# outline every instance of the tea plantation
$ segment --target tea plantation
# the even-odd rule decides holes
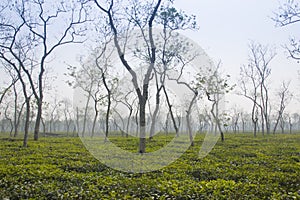
[[[199,134],[196,138],[195,146],[191,148],[176,161],[170,165],[158,171],[136,174],[117,171],[103,165],[87,151],[79,138],[63,137],[45,137],[36,142],[29,140],[29,148],[23,148],[21,139],[12,140],[0,135],[0,199],[300,199],[300,134],[259,136],[255,138],[249,134],[227,134],[225,143],[218,142],[209,155],[201,159],[197,158],[203,139],[203,135]],[[117,145],[125,147],[131,143],[136,143],[135,139],[117,138],[112,138]],[[161,141],[167,142],[166,137],[158,136],[148,143],[150,148],[157,148],[150,144]]]

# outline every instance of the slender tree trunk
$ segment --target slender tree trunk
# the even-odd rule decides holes
[[[139,112],[138,113],[139,109],[137,109],[137,111],[135,115],[136,131],[136,138],[138,136],[139,128],[139,120],[138,116]]]
[[[192,101],[191,101],[187,111],[186,112],[186,116],[187,122],[188,132],[190,140],[191,146],[194,146],[194,144],[192,130],[190,116],[192,108],[195,102],[198,95],[198,94],[199,93],[194,91],[194,95]]]
[[[92,128],[92,132],[91,137],[94,137],[96,122],[98,117],[98,113],[99,113],[96,107],[95,108],[95,113],[96,111],[94,118]]]
[[[17,137],[20,124],[20,119],[22,115],[23,110],[26,102],[24,102],[21,107],[18,113],[16,114],[18,115],[15,123],[15,128],[14,137]]]
[[[177,126],[175,118],[172,110],[172,106],[169,99],[167,92],[164,86],[163,85],[163,89],[166,99],[170,114],[172,120],[173,126],[175,130],[175,131],[177,138],[179,135],[178,126]]]
[[[145,111],[146,107],[146,101],[145,99],[141,99],[140,102],[140,128],[139,149],[139,153],[145,153],[146,151],[146,121],[145,119],[146,115]]]
[[[30,98],[26,99],[26,112],[25,125],[24,132],[23,147],[27,147],[28,143],[28,135],[29,129],[30,113]]]
[[[43,126],[43,134],[45,138],[46,135],[46,125],[44,119],[42,117],[41,122]]]
[[[156,106],[152,116],[151,122],[150,133],[150,139],[152,139],[155,133],[156,123],[157,116],[160,106],[160,92],[162,88],[161,86],[158,90],[157,88],[156,99]]]
[[[263,136],[265,132],[265,121],[263,111],[264,113],[263,108],[261,108],[261,131]]]
[[[290,115],[289,117],[289,132],[291,135],[292,131],[292,125],[293,127],[292,121]]]
[[[75,129],[77,129],[77,133],[78,137],[80,133],[79,134],[80,128],[80,126],[79,119],[80,121],[79,116],[80,118],[79,113],[79,109],[80,108],[76,107],[76,125]]]
[[[35,125],[34,132],[34,140],[37,141],[39,137],[39,132],[42,115],[43,99],[43,89],[44,91],[43,82],[43,77],[45,70],[44,66],[45,62],[46,56],[44,55],[41,61],[40,70],[38,81],[38,90],[39,96],[35,95],[37,103],[37,113]],[[31,84],[31,87],[33,87],[33,84]],[[32,80],[31,78],[30,76],[30,80]],[[35,89],[33,88],[32,88],[33,90]]]
[[[14,101],[15,99],[14,104],[14,136],[15,138],[18,134],[18,115],[17,117],[18,113],[18,95],[16,90],[16,86],[14,84],[13,86],[14,94],[15,98]]]
[[[129,133],[129,127],[131,118],[133,111],[132,106],[129,111],[129,114],[126,126],[126,137],[128,137]]]
[[[257,135],[257,121],[255,121],[253,122],[254,126],[254,137],[258,136]]]
[[[106,80],[105,74],[104,73],[102,69],[102,80],[107,91],[108,97],[108,102],[106,114],[106,121],[105,136],[105,141],[107,141],[109,130],[109,119],[110,115],[111,103],[111,91],[108,86]]]
[[[42,114],[42,98],[40,97],[41,98],[37,100],[37,113],[35,125],[34,130],[34,140],[37,141],[39,137],[39,133],[41,120]]]
[[[9,117],[7,113],[7,111],[9,107],[9,105],[7,105],[5,109],[5,110],[4,114],[6,119],[9,121],[10,127],[9,134],[10,132],[10,137],[12,137],[12,134],[14,127],[12,119],[10,118]]]
[[[192,133],[192,129],[190,119],[190,114],[188,110],[186,116],[187,122],[188,132],[191,145],[192,146],[194,146],[193,136]]]
[[[87,100],[85,107],[84,116],[83,122],[83,126],[82,133],[81,133],[84,138],[85,133],[87,118],[88,111],[90,99],[91,97],[90,92],[92,87],[92,83],[91,85],[91,88],[90,88]]]
[[[278,117],[276,120],[273,131],[273,134],[275,134],[279,123],[280,119],[282,115],[280,111]]]

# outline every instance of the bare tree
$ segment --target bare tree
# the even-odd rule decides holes
[[[72,82],[68,82],[68,84],[74,88],[80,88],[83,92],[86,98],[83,103],[85,104],[84,107],[83,122],[82,126],[81,135],[84,136],[86,131],[87,121],[91,100],[94,100],[94,110],[95,108],[95,103],[98,103],[98,99],[100,90],[101,81],[99,81],[99,76],[100,78],[101,74],[96,68],[94,63],[86,62],[82,60],[81,61],[81,65],[79,70],[77,72],[77,67],[68,66],[69,73],[66,75],[70,76],[74,79]],[[77,129],[78,135],[80,130],[79,127],[79,121],[76,122],[78,122],[77,127],[78,131]],[[80,108],[76,108],[77,110]],[[96,108],[98,111],[97,107]]]
[[[250,122],[250,118],[251,118],[250,114],[244,111],[241,111],[240,114],[240,119],[242,127],[242,132],[245,133],[247,128],[248,131],[247,123],[248,125],[249,123],[247,122]]]
[[[154,69],[154,73],[156,88],[156,94],[155,99],[156,103],[155,109],[153,113],[150,131],[150,138],[152,138],[154,134],[157,115],[160,107],[160,92],[163,90],[166,98],[169,111],[175,131],[175,132],[178,137],[178,128],[173,111],[166,88],[166,82],[167,74],[171,71],[175,69],[176,63],[180,62],[180,57],[186,57],[189,51],[189,45],[192,45],[187,41],[183,41],[178,35],[177,30],[197,30],[195,16],[191,15],[191,16],[186,15],[183,11],[179,11],[175,8],[168,4],[158,14],[157,19],[158,23],[162,25],[163,29],[161,34],[162,38],[160,43],[157,44],[157,68]]]
[[[24,27],[24,23],[17,24],[11,23],[1,16],[0,28],[1,35],[0,40],[0,58],[3,65],[7,66],[7,68],[12,68],[15,70],[17,78],[21,84],[26,106],[26,113],[24,130],[24,134],[23,147],[27,147],[28,136],[30,119],[30,106],[31,108],[30,101],[31,95],[28,90],[27,83],[23,75],[22,70],[27,65],[32,63],[27,59],[31,57],[31,49],[33,45],[32,41],[27,40],[31,37],[30,35],[20,36],[22,28]]]
[[[137,99],[133,97],[132,96],[133,90],[128,90],[130,91],[123,91],[122,90],[121,95],[120,93],[121,98],[119,98],[118,94],[117,94],[113,96],[114,100],[117,104],[120,103],[124,105],[128,110],[128,114],[126,122],[126,127],[125,131],[126,133],[126,137],[130,136],[129,135],[129,130],[132,117],[134,109],[133,105],[134,105]],[[122,84],[127,84],[125,83],[119,83]],[[124,93],[124,92],[125,92],[125,96]]]
[[[14,137],[17,137],[19,130],[20,119],[22,115],[23,109],[25,105],[25,101],[21,102],[20,104],[19,99],[20,98],[18,94],[19,94],[19,92],[16,86],[16,84],[15,83],[13,87],[14,97]],[[24,100],[23,98],[21,101]]]
[[[72,112],[72,105],[70,100],[66,98],[65,98],[61,101],[62,107],[62,111],[64,115],[64,121],[66,128],[65,128],[67,132],[67,137],[69,134],[71,125],[73,121],[73,117],[71,116],[75,113]]]
[[[96,58],[96,61],[95,59],[97,69],[100,71],[101,76],[101,80],[103,84],[107,94],[106,93],[107,103],[107,107],[105,119],[106,124],[105,125],[105,141],[106,141],[108,136],[109,130],[109,118],[111,110],[112,98],[113,90],[116,86],[118,82],[118,79],[115,78],[110,81],[106,80],[108,79],[108,68],[111,67],[110,61],[110,57],[112,53],[112,51],[107,51],[106,46],[106,44],[102,50],[100,50],[99,54]]]
[[[43,1],[24,0],[20,2],[11,2],[5,12],[7,18],[2,19],[1,29],[4,33],[5,38],[2,38],[2,47],[5,51],[2,57],[13,58],[20,62],[22,59],[22,54],[31,52],[30,57],[28,55],[27,59],[29,59],[28,63],[24,63],[14,70],[22,71],[25,73],[28,82],[36,100],[37,106],[37,112],[34,131],[34,139],[38,141],[38,136],[42,113],[42,108],[44,93],[44,75],[49,58],[58,47],[72,43],[83,42],[78,40],[78,36],[82,36],[84,29],[75,29],[77,26],[82,24],[87,21],[85,17],[86,15],[82,5],[78,8],[75,4],[59,3],[55,1],[51,3]],[[27,43],[20,43],[20,37],[23,37],[23,40]],[[9,18],[15,18],[11,23]],[[61,25],[54,28],[58,22]],[[6,42],[9,41],[10,45]]]
[[[61,101],[58,100],[57,97],[54,97],[54,102],[49,103],[50,106],[48,110],[49,110],[49,125],[48,130],[51,135],[53,131],[54,132],[55,132],[54,129],[54,124],[55,120],[59,117],[58,110],[58,109],[61,105]]]
[[[161,4],[161,0],[159,0],[152,6],[151,4],[146,7],[151,9],[151,11],[145,10],[138,10],[144,7],[142,6],[137,6],[133,1],[133,7],[132,12],[140,17],[142,12],[142,15],[149,14],[148,16],[139,18],[133,18],[132,20],[136,26],[141,28],[141,32],[148,47],[149,65],[144,76],[143,83],[142,87],[138,85],[137,75],[130,64],[128,62],[125,56],[125,51],[121,47],[119,35],[120,30],[118,30],[117,21],[115,17],[114,6],[114,2],[115,1],[111,0],[108,8],[102,7],[97,0],[94,1],[96,5],[102,12],[106,14],[110,26],[113,33],[115,47],[116,47],[119,57],[122,63],[132,77],[132,82],[137,94],[139,102],[139,122],[140,130],[139,153],[146,153],[146,117],[146,105],[148,98],[149,87],[150,77],[152,72],[154,68],[156,57],[156,48],[154,43],[153,34],[153,23],[156,15]],[[148,40],[143,28],[148,24]]]
[[[292,97],[292,95],[289,90],[289,88],[290,82],[283,82],[280,88],[277,93],[277,95],[280,100],[279,105],[277,118],[274,126],[273,133],[274,135],[276,132],[276,130],[278,125],[281,120],[282,122],[284,112],[287,104],[288,104]]]
[[[119,2],[112,0],[108,1],[106,5],[102,4],[98,0],[94,0],[95,5],[100,11],[100,13],[105,15],[111,31],[115,48],[122,64],[131,76],[132,83],[135,90],[138,101],[138,105],[139,123],[138,121],[140,135],[139,148],[139,153],[145,153],[146,149],[146,123],[147,105],[149,98],[149,94],[151,82],[156,73],[156,66],[158,62],[158,56],[160,52],[166,57],[161,60],[165,61],[167,60],[166,56],[168,52],[164,51],[164,48],[159,52],[155,32],[153,28],[156,23],[160,28],[162,25],[166,33],[176,30],[184,30],[189,25],[194,26],[195,16],[190,17],[172,7],[172,1],[167,1],[163,5],[162,0],[152,1],[129,1],[122,4]],[[133,63],[129,57],[139,54],[144,58],[143,63],[145,67],[140,81],[136,70]],[[163,89],[161,80],[159,76],[156,76],[156,105],[155,111],[152,117],[152,124],[154,125],[157,113],[158,113],[160,103],[159,94]],[[128,38],[132,37],[129,33],[132,28],[137,28],[138,34],[133,35],[134,39],[138,38],[141,44],[132,53],[132,50],[127,48]],[[153,125],[151,130],[152,136],[155,129]],[[169,108],[171,107],[169,103]]]
[[[285,0],[285,2],[279,6],[278,10],[274,12],[275,16],[272,19],[278,26],[283,27],[294,24],[300,22],[300,8],[299,1],[297,0]],[[285,46],[290,55],[293,59],[300,60],[300,41],[294,37],[293,37],[291,38],[290,39],[290,46]]]
[[[190,138],[191,146],[194,146],[193,136],[192,132],[191,117],[192,110],[197,101],[198,96],[200,87],[200,85],[194,84],[196,83],[192,81],[190,82],[184,81],[182,80],[183,72],[186,66],[198,56],[198,54],[197,54],[190,56],[191,57],[185,59],[179,55],[177,55],[180,61],[180,66],[181,68],[179,69],[180,73],[179,73],[178,77],[174,78],[168,76],[168,79],[171,80],[175,80],[177,84],[182,85],[183,85],[191,91],[192,95],[191,100],[188,105],[186,111],[186,116],[188,132],[189,138]],[[174,117],[172,117],[172,120],[175,121]],[[172,114],[172,111],[169,112]]]
[[[242,66],[240,72],[241,76],[240,81],[240,87],[241,91],[240,94],[253,102],[252,111],[252,119],[254,126],[254,135],[256,136],[257,127],[258,119],[258,113],[261,117],[261,128],[263,135],[266,127],[267,133],[270,133],[270,104],[268,84],[268,79],[271,73],[270,63],[273,59],[275,57],[275,53],[268,47],[252,42],[249,47],[250,51],[249,57],[249,61],[248,65]]]
[[[233,112],[231,116],[232,122],[232,128],[234,133],[240,132],[239,131],[239,121],[241,117],[241,112],[237,110],[236,106],[235,106],[232,108]]]
[[[6,64],[3,63],[5,70],[9,75],[11,79],[12,83],[6,88],[2,94],[0,101],[0,105],[3,100],[5,95],[5,94],[9,93],[9,92],[13,93],[14,99],[14,100],[10,102],[14,102],[14,106],[13,111],[14,109],[13,118],[13,123],[14,135],[12,136],[16,137],[18,134],[19,126],[20,122],[20,118],[25,104],[25,102],[19,95],[19,88],[17,88],[18,82],[18,77],[16,74],[14,69],[10,69],[12,68]],[[21,100],[23,102],[20,102],[20,98]],[[11,91],[12,88],[12,92]]]
[[[203,96],[207,98],[209,102],[213,103],[212,104],[209,113],[206,113],[210,120],[214,122],[215,126],[215,132],[219,131],[221,138],[222,141],[226,140],[225,139],[224,133],[222,129],[222,122],[226,122],[224,121],[228,119],[223,119],[223,117],[224,113],[220,110],[221,105],[221,101],[225,94],[228,93],[234,89],[235,85],[229,85],[229,80],[230,76],[229,75],[223,76],[220,71],[221,62],[220,62],[215,66],[210,66],[213,67],[208,69],[206,74],[204,73],[198,73],[196,77],[196,82],[197,86],[199,89],[198,90],[203,92]]]

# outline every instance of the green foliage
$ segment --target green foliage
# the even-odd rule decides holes
[[[196,145],[192,147],[179,159],[164,169],[144,174],[123,173],[109,168],[102,164],[91,156],[78,138],[55,137],[43,138],[38,142],[30,141],[28,148],[22,148],[22,140],[11,141],[0,137],[0,199],[8,198],[13,199],[300,199],[300,135],[290,135],[260,136],[255,138],[247,134],[242,135],[234,134],[227,135],[226,143],[218,143],[209,155],[202,159],[198,159],[198,152],[203,140],[203,135],[199,134],[196,138]],[[171,140],[173,136],[160,135],[154,137],[149,146],[150,150],[153,151]],[[114,136],[111,140],[123,148],[133,151],[130,146],[135,146],[136,141],[132,138],[127,139]]]

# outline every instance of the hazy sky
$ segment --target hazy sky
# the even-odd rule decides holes
[[[271,20],[281,1],[267,0],[260,1],[258,0],[228,0],[224,1],[216,0],[175,0],[176,7],[186,11],[187,13],[196,15],[198,24],[201,28],[196,32],[188,31],[182,33],[199,44],[213,60],[217,61],[221,60],[224,73],[233,75],[232,82],[236,81],[240,68],[243,64],[247,64],[248,50],[248,45],[250,41],[256,41],[264,45],[274,46],[278,54],[272,63],[272,88],[278,88],[282,80],[292,80],[291,84],[295,94],[300,85],[300,80],[297,75],[300,65],[291,59],[287,59],[287,54],[281,45],[288,44],[289,36],[297,36],[300,24],[297,24],[283,28],[275,27],[275,22]],[[58,78],[54,85],[56,85],[58,95],[62,96],[67,95],[72,100],[72,90],[65,91],[65,83],[66,77],[62,74],[66,72],[66,63],[73,64],[77,63],[78,54],[82,53],[82,49],[75,45],[63,48],[56,52],[55,56],[56,60],[53,64],[53,70],[52,74],[56,74]],[[289,107],[292,110],[298,109],[299,105],[297,101],[293,101]],[[247,102],[244,98],[240,100]],[[240,99],[235,96],[234,99]]]

